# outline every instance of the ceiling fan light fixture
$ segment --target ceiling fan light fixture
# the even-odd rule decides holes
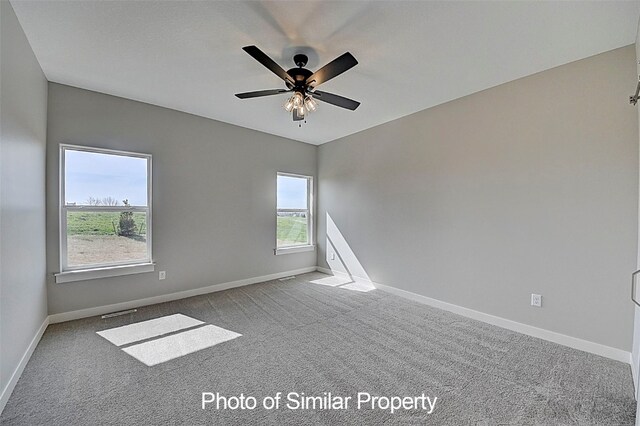
[[[294,98],[292,95],[292,97],[288,99],[286,103],[284,105],[284,109],[288,112],[292,112],[292,111],[294,107]]]
[[[307,96],[304,103],[305,107],[308,112],[312,112],[316,111],[317,107],[317,102],[311,96]]]
[[[304,99],[301,93],[297,91],[296,91],[292,97],[293,101],[295,107],[298,108],[302,107],[304,103]]]
[[[287,112],[291,112],[295,109],[298,116],[303,117],[305,114],[305,110],[306,102],[304,97],[301,92],[296,91],[288,100],[285,104],[284,108]]]

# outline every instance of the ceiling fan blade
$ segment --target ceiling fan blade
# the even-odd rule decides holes
[[[287,74],[286,71],[256,46],[252,45],[243,47],[243,51],[244,50],[255,59],[283,80],[289,82],[293,84],[295,83],[292,77]]]
[[[304,115],[299,115],[298,112],[297,108],[294,108],[293,111],[293,121],[300,121],[304,120]]]
[[[270,96],[288,92],[291,90],[279,89],[272,89],[268,90],[239,93],[235,94],[235,96],[241,99],[255,98],[257,97]]]
[[[344,97],[330,93],[321,91],[315,91],[313,92],[309,92],[313,97],[314,99],[328,103],[333,105],[351,110],[357,109],[360,104],[360,102]]]
[[[326,65],[307,78],[306,84],[315,87],[343,73],[358,64],[357,60],[348,52],[347,52]]]

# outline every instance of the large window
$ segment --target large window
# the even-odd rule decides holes
[[[151,155],[65,145],[61,145],[60,156],[61,167],[60,180],[60,260],[62,273],[151,263]]]
[[[313,186],[312,177],[285,173],[277,173],[277,237],[276,254],[296,251],[313,250],[312,196]]]

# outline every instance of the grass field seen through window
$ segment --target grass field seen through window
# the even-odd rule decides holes
[[[67,212],[67,262],[70,267],[140,261],[148,260],[146,237],[146,214],[141,212],[134,212],[133,216],[136,227],[136,234],[128,237],[118,235],[118,228],[120,217],[120,212]]]
[[[277,216],[277,246],[282,247],[295,245],[308,244],[307,235],[307,218],[303,216]]]
[[[146,230],[146,213],[137,212],[133,214],[137,232],[133,237],[124,237],[117,234],[120,212],[68,212],[67,219],[67,240],[68,262],[69,266],[75,266],[92,265],[104,263],[115,263],[147,259]],[[308,244],[307,230],[307,218],[303,216],[277,216],[277,246],[281,247]]]
[[[67,235],[117,235],[117,229],[121,212],[68,212],[67,219]],[[137,233],[141,235],[146,235],[146,214],[141,212],[134,212],[133,215],[136,225]]]

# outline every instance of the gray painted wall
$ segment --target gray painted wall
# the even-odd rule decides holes
[[[48,297],[50,314],[128,301],[312,266],[316,265],[316,253],[310,252],[275,256],[273,250],[275,245],[276,171],[284,171],[316,176],[317,147],[311,145],[147,104],[62,85],[50,83],[49,88],[47,171],[47,265],[49,274]],[[54,284],[52,274],[59,270],[58,221],[59,143],[67,143],[153,154],[153,255],[157,265],[155,273],[142,274],[62,284]],[[166,269],[167,279],[159,282],[157,273]],[[228,102],[233,100],[212,100],[210,102]]]
[[[318,159],[319,191],[318,225],[319,265],[339,267],[339,258],[349,259],[348,269],[369,275],[371,280],[472,309],[628,351],[632,344],[633,307],[629,300],[629,278],[636,265],[638,225],[638,121],[636,109],[628,105],[628,97],[637,82],[634,46],[628,46],[508,83],[320,146]],[[333,247],[326,245],[327,214],[335,224],[330,237],[337,246],[343,238],[354,255],[340,253],[335,261],[327,260]],[[530,307],[530,293],[543,294],[543,308]]]
[[[31,341],[47,316],[47,301],[45,281],[45,177],[47,82],[14,13],[11,5],[6,1],[0,1],[0,149],[0,348],[0,391],[4,390]]]
[[[632,367],[636,373],[634,376],[634,383],[637,400],[638,388],[638,381],[637,372],[640,371],[640,307],[634,305],[634,327],[633,336],[632,359]],[[636,63],[636,72],[640,77],[640,20],[639,22],[636,37],[635,51]],[[640,269],[640,232],[637,239],[639,243],[637,256],[636,269]],[[640,400],[638,400],[636,416],[636,425],[640,425]],[[637,106],[638,122],[640,127],[640,106]],[[638,222],[640,226],[640,205],[638,211]],[[638,160],[640,161],[640,156]]]

